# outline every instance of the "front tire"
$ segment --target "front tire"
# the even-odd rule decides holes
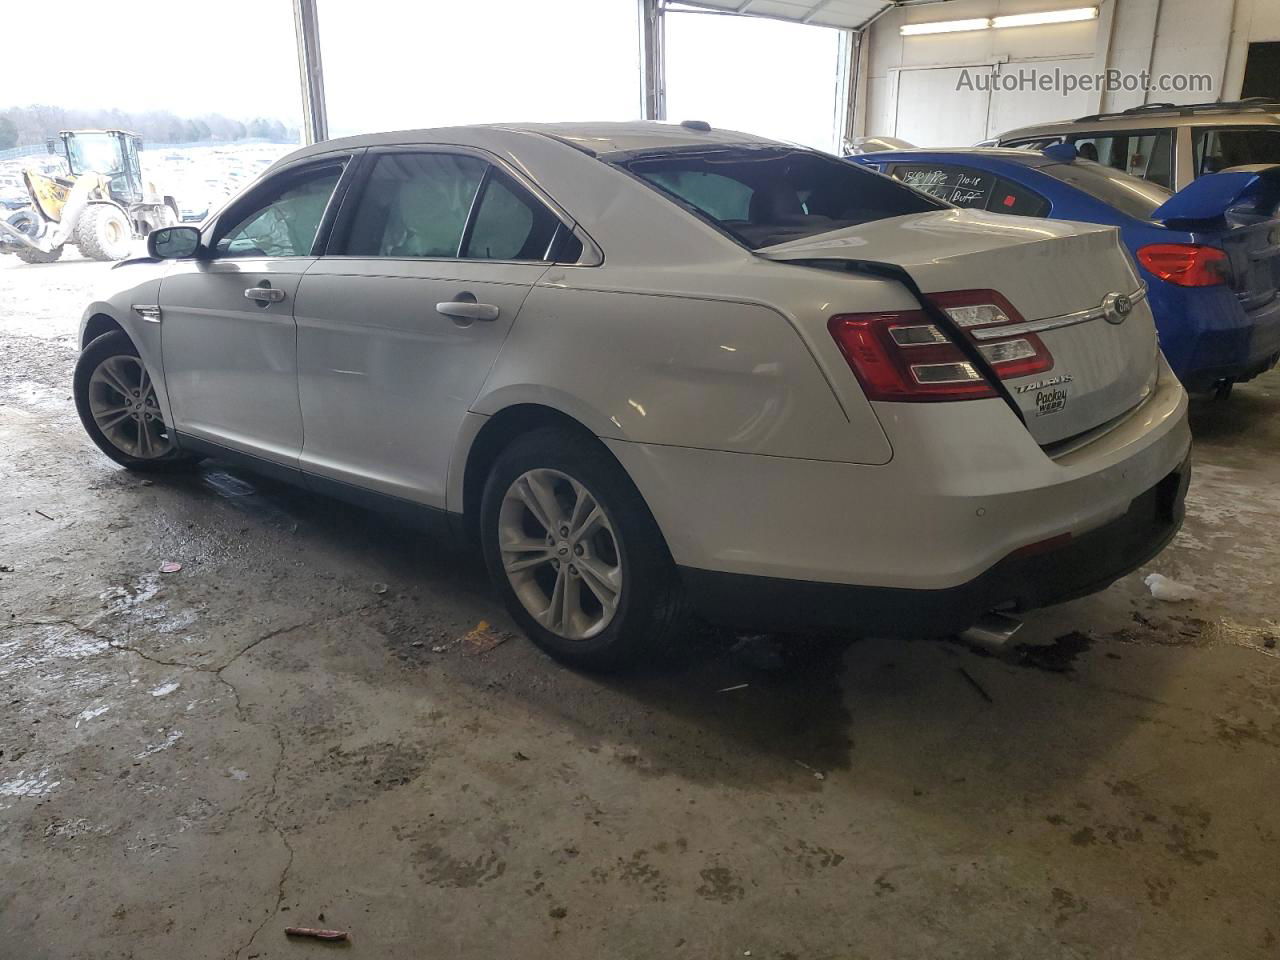
[[[6,222],[23,234],[33,239],[38,238],[43,231],[43,222],[34,210],[21,210],[8,216]],[[47,252],[32,247],[22,246],[15,247],[14,252],[19,259],[30,264],[49,263],[57,261],[62,253],[64,246],[60,245]]]
[[[555,658],[586,669],[609,669],[663,658],[680,638],[687,622],[681,587],[663,537],[636,487],[610,454],[596,440],[565,428],[541,428],[518,438],[498,456],[486,484],[481,511],[482,548],[490,576],[514,619],[535,643]]]
[[[93,203],[85,208],[75,229],[76,241],[82,255],[100,261],[122,260],[128,257],[132,248],[132,227],[128,219],[121,210],[112,204],[102,203]]]
[[[84,348],[77,362],[73,380],[76,408],[85,429],[96,445],[110,458],[128,469],[146,472],[168,472],[189,468],[197,459],[178,450],[171,430],[163,419],[152,380],[133,343],[125,333],[117,330],[99,336]]]
[[[14,253],[21,260],[29,264],[39,264],[52,263],[60,259],[64,246],[60,245],[47,252],[32,247],[20,246],[15,248]]]

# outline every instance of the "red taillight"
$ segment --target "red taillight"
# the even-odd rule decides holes
[[[829,321],[829,330],[870,400],[919,402],[986,398],[998,396],[996,389],[943,329],[938,328],[922,310],[833,316]],[[991,290],[930,294],[930,300],[947,314],[965,332],[1002,381],[1051,370],[1054,359],[1035,334],[977,338],[973,332],[1022,322],[1022,318],[1003,296]]]
[[[1227,282],[1230,272],[1228,255],[1219,248],[1195,244],[1153,244],[1139,248],[1137,255],[1139,261],[1144,268],[1157,277],[1180,286],[1197,287],[1220,285]]]

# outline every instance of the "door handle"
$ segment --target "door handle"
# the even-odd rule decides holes
[[[247,288],[244,292],[245,298],[263,303],[282,302],[285,298],[285,291],[281,289],[277,289],[265,286]]]
[[[436,303],[436,311],[442,315],[461,320],[474,321],[494,321],[499,317],[500,308],[494,305],[462,300],[456,300]]]

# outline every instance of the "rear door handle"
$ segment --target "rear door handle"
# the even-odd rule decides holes
[[[280,302],[284,300],[286,295],[284,290],[265,286],[248,288],[244,292],[245,298],[263,303]]]
[[[472,321],[494,321],[500,316],[500,308],[495,305],[459,300],[436,303],[436,311],[441,314],[456,319]]]

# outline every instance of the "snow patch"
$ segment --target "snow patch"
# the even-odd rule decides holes
[[[79,727],[82,722],[86,722],[102,715],[110,709],[110,705],[102,705],[102,706],[85,709],[78,715],[75,723],[75,727]]]
[[[140,760],[152,755],[168,749],[178,742],[184,735],[183,731],[171,730],[167,735],[164,741],[159,743],[150,745],[141,752],[135,755],[135,759]]]

